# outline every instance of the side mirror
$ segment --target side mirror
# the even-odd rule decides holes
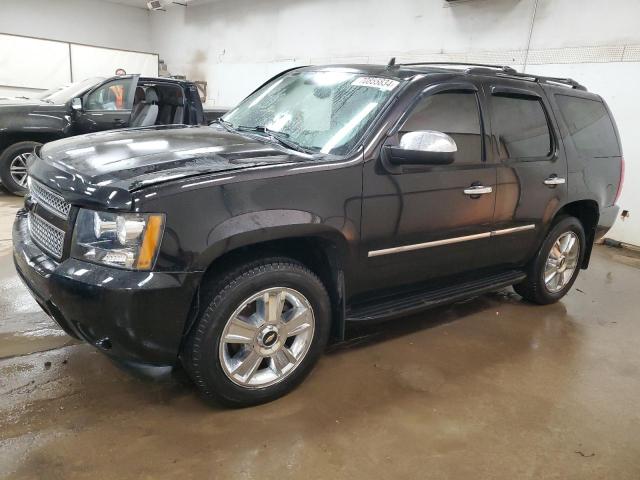
[[[444,165],[451,164],[454,160],[454,155],[457,151],[457,146],[454,140],[448,135],[437,131],[428,130],[424,131],[419,131],[409,132],[403,135],[398,146],[390,146],[386,147],[389,163],[396,165]]]
[[[78,111],[82,110],[82,99],[79,97],[77,97],[72,99],[71,106],[72,109]]]

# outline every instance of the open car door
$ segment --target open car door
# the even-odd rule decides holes
[[[133,107],[136,88],[138,84],[139,75],[125,75],[111,78],[101,83],[82,97],[82,105],[80,110],[76,110],[75,119],[77,133],[87,133],[128,127]]]

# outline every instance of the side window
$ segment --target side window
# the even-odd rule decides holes
[[[126,110],[131,109],[132,101],[130,98],[130,90],[132,79],[127,78],[113,80],[101,86],[96,90],[89,94],[84,106],[85,110],[105,110],[109,111]]]
[[[482,148],[482,140],[480,116],[476,94],[471,92],[445,92],[426,97],[419,102],[401,128],[399,132],[400,137],[409,132],[424,130],[433,130],[445,133],[453,138],[457,146],[457,152],[454,157],[454,163],[479,163],[483,161]]]
[[[517,158],[534,158],[547,157],[551,152],[551,136],[547,118],[541,100],[531,97],[517,97],[494,95],[492,99],[492,128],[496,137],[500,159]]]
[[[598,158],[619,157],[621,153],[618,141],[612,121],[605,106],[599,101],[564,95],[555,95],[562,116],[569,130],[569,133],[578,152],[585,157]]]

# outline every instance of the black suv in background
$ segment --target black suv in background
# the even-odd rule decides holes
[[[540,304],[555,302],[569,291],[580,269],[587,268],[594,240],[614,224],[623,168],[620,143],[611,115],[602,99],[572,80],[525,75],[506,67],[414,64],[394,65],[383,66],[359,65],[296,68],[273,78],[212,126],[132,129],[61,140],[43,146],[30,169],[30,193],[14,224],[14,258],[18,271],[39,303],[69,334],[87,341],[116,358],[155,364],[182,362],[203,396],[237,407],[270,401],[293,389],[309,372],[330,339],[343,339],[346,322],[362,322],[399,317],[425,308],[512,285],[525,299]]]
[[[47,91],[32,97],[0,98],[0,179],[3,186],[10,192],[17,195],[25,195],[26,189],[28,159],[34,149],[44,143],[70,136],[119,128],[158,125],[183,124],[198,125],[206,122],[197,87],[190,82],[164,78],[141,77],[137,75],[126,75],[109,78],[94,77]]]

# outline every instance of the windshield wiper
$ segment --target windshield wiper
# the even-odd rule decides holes
[[[212,122],[213,123],[217,123],[223,126],[227,131],[232,132],[233,130],[233,128],[232,123],[222,119],[222,117],[219,117]]]
[[[289,139],[289,135],[283,132],[272,130],[264,126],[256,126],[252,127],[244,126],[238,126],[234,129],[241,131],[266,134],[269,137],[287,148],[303,153],[311,154],[316,153],[309,149],[303,147],[297,143]]]

